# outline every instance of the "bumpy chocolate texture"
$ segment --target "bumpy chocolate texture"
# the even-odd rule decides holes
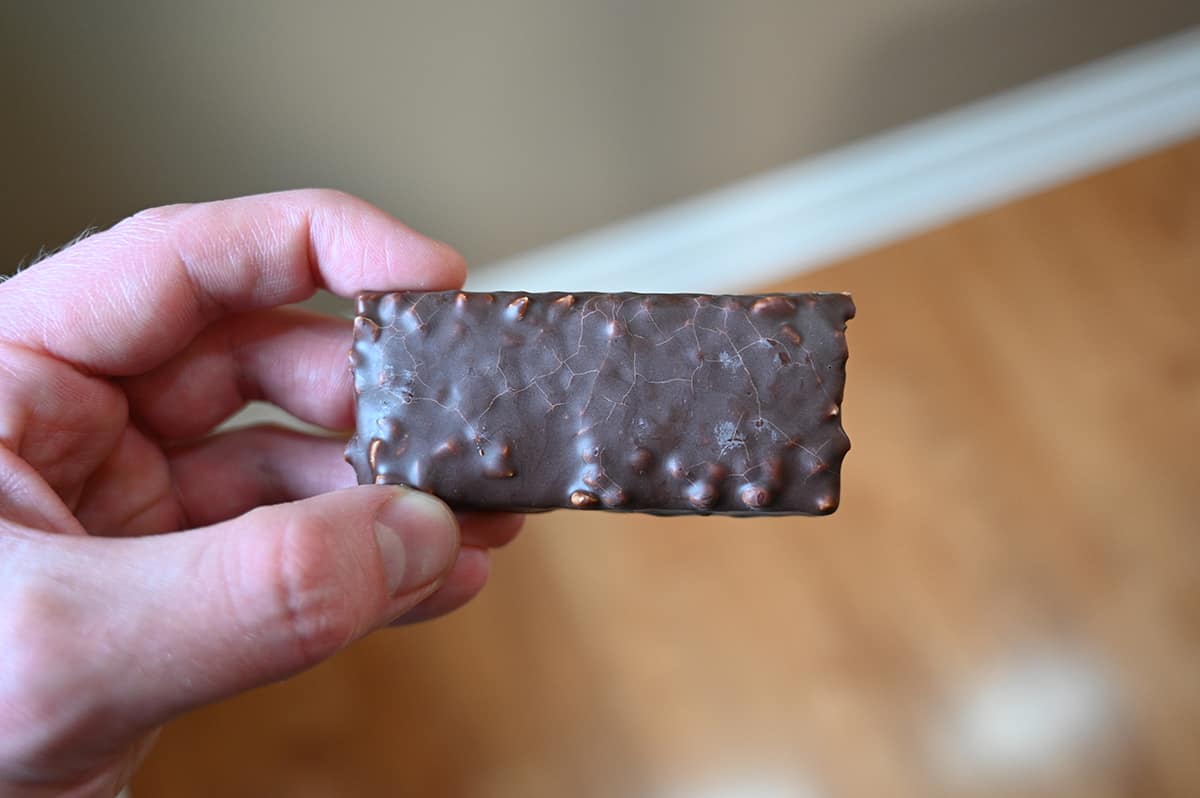
[[[368,293],[359,298],[351,360],[357,404],[357,429],[345,452],[361,483],[403,484],[434,493],[456,508],[520,511],[572,508],[675,514],[779,515],[832,513],[839,503],[840,465],[850,445],[840,420],[847,353],[844,328],[856,310],[849,295],[832,293],[752,296],[449,292]]]

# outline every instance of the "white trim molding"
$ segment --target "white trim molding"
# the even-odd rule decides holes
[[[1200,133],[1200,27],[1087,65],[603,229],[479,268],[467,283],[471,289],[725,292],[743,290],[806,271],[1169,145]]]

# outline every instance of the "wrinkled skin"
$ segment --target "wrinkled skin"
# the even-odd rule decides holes
[[[482,588],[488,572],[488,550],[512,539],[521,518],[499,515],[453,516],[432,498],[385,486],[353,487],[353,473],[342,460],[343,437],[310,435],[267,426],[217,434],[211,431],[249,400],[264,399],[315,425],[336,431],[352,427],[352,390],[346,363],[349,322],[280,307],[325,288],[347,297],[366,289],[437,289],[461,286],[465,267],[454,250],[417,234],[363,202],[336,192],[305,191],[146,211],[54,255],[0,285],[0,796],[112,795],[128,780],[159,725],[185,710],[307,669],[374,629],[435,617],[463,605]]]

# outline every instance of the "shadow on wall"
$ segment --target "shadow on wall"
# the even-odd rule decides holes
[[[476,264],[601,225],[1200,22],[1200,5],[1175,0],[1091,1],[908,0],[903,6],[863,0],[832,6],[763,0],[746,4],[659,2],[630,5],[517,0],[502,7],[443,4],[409,9],[314,6],[301,15],[284,0],[219,9],[132,2],[91,5],[9,5],[0,10],[0,92],[6,99],[0,142],[7,164],[0,188],[0,274],[72,238],[87,226],[103,226],[142,207],[310,185],[333,185],[365,196],[423,231],[454,243]]]

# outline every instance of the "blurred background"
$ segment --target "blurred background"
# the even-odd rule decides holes
[[[298,1],[163,3],[125,2],[7,3],[0,12],[0,87],[5,101],[0,143],[8,157],[0,192],[0,264],[8,266],[70,239],[87,226],[104,226],[143,207],[297,187],[334,186],[363,196],[428,234],[452,242],[477,267],[684,198],[1200,23],[1200,7],[1184,0],[930,0],[821,2],[584,2],[574,1],[317,3]]]
[[[1179,114],[1144,112],[1133,137],[1066,181],[1030,176],[1026,191],[994,192],[972,171],[934,225],[893,225],[887,207],[847,233],[834,261],[810,257],[687,289],[852,290],[861,314],[852,324],[845,422],[854,445],[845,465],[842,509],[828,519],[660,519],[559,512],[531,519],[527,533],[497,556],[490,589],[454,618],[362,642],[310,674],[195,713],[168,728],[134,784],[134,795],[640,796],[674,798],[978,795],[1200,795],[1200,314],[1200,131]],[[991,131],[1057,75],[1100,60],[1108,86],[1121,84],[1124,52],[1173,36],[1170,57],[1196,65],[1200,4],[1178,0],[904,0],[900,2],[311,3],[266,0],[194,4],[142,2],[7,4],[0,8],[0,153],[0,273],[12,271],[79,234],[148,206],[321,184],[354,192],[465,253],[481,282],[553,286],[561,274],[526,255],[567,238],[584,258],[597,228],[660,219],[661,208],[761,176],[821,173],[836,185],[857,156],[900,130],[951,133],[964,105]],[[1200,91],[1195,71],[1158,76],[1178,98]],[[1132,115],[1093,101],[1092,131]],[[1062,109],[1077,96],[1041,93],[1041,105]],[[710,221],[734,206],[705,205]]]

